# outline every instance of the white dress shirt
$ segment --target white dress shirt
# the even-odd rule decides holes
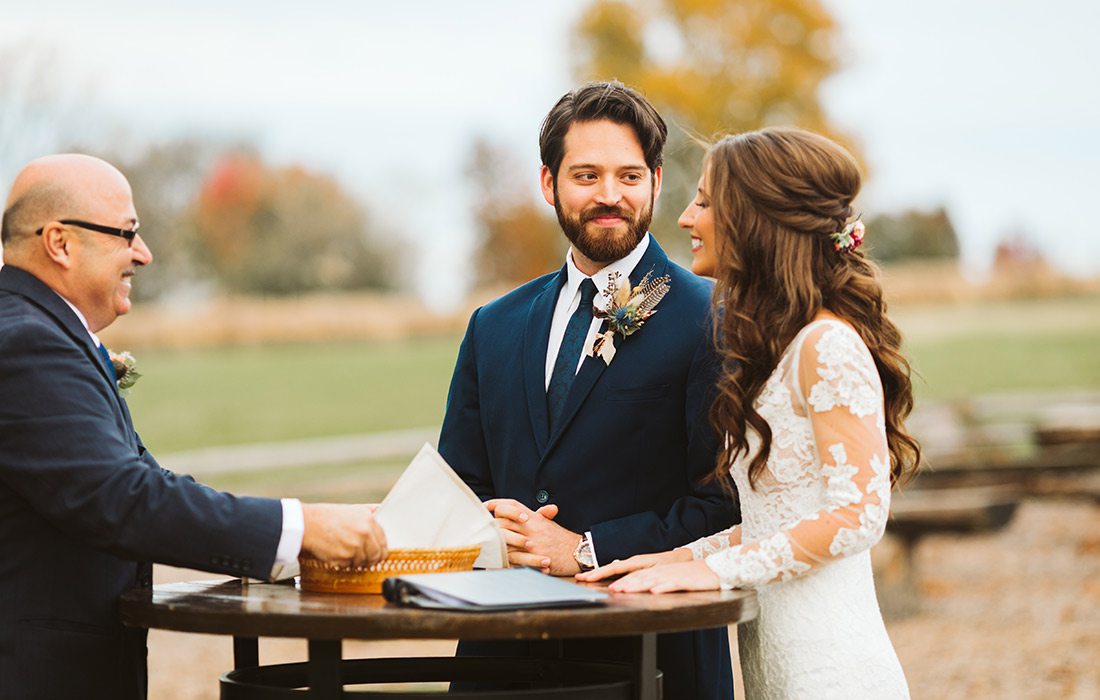
[[[295,572],[304,533],[304,517],[301,503],[298,499],[284,498],[281,500],[282,512],[282,530],[271,575],[271,579],[278,579],[283,577],[283,572]],[[85,317],[79,309],[63,296],[58,295],[72,310],[85,328],[97,348],[103,344],[91,330]]]
[[[592,279],[597,291],[592,305],[601,309],[607,309],[611,300],[603,295],[612,273],[619,273],[619,284],[630,284],[629,275],[638,264],[650,245],[648,233],[629,254],[596,272],[590,278],[578,269],[573,260],[571,246],[566,256],[566,268],[567,278],[556,302],[549,334],[545,370],[545,388],[549,388],[551,377],[570,317],[578,307],[581,299],[580,286],[585,279]],[[594,317],[576,363],[575,373],[579,369],[592,346],[602,323],[601,319]],[[585,532],[584,537],[588,540],[596,566],[600,565],[594,541],[590,532]]]
[[[545,386],[548,390],[551,377],[560,347],[570,318],[579,305],[581,297],[580,286],[583,281],[590,278],[577,268],[573,260],[571,247],[566,256],[567,280],[560,293],[556,303],[549,334],[545,372]],[[591,276],[597,291],[593,304],[600,309],[606,309],[611,301],[603,293],[613,272],[619,272],[619,284],[627,284],[629,275],[638,264],[648,248],[649,238],[648,233],[637,246],[626,256],[606,266]],[[577,359],[575,371],[579,371],[587,352],[593,345],[602,321],[594,317],[581,352]]]

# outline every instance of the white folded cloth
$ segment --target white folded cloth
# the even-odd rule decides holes
[[[483,568],[508,568],[507,549],[498,526],[479,498],[461,479],[431,445],[425,444],[396,482],[374,514],[383,529],[390,549],[413,548],[442,548],[481,545],[481,552],[473,566]]]

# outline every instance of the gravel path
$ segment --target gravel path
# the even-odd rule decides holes
[[[1100,504],[1072,501],[1034,500],[1023,503],[1009,528],[992,536],[926,538],[917,551],[917,576],[922,598],[919,613],[887,623],[907,675],[914,700],[1030,698],[1100,699]],[[150,699],[155,700],[215,700],[218,696],[218,676],[233,665],[229,638],[153,631],[150,635]],[[344,656],[355,657],[451,654],[453,642],[364,643],[346,642]],[[307,654],[304,640],[261,640],[261,664],[303,660]],[[212,577],[206,574],[158,566],[157,582]]]

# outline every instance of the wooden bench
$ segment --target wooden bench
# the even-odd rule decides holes
[[[1003,528],[1010,522],[1017,508],[1019,499],[1012,491],[1001,489],[936,489],[907,492],[894,499],[888,531],[902,539],[914,542],[929,534],[971,534],[992,532]]]
[[[1051,494],[1050,481],[1057,478],[1077,479],[1100,473],[1100,395],[1084,394],[1077,397],[1065,396],[1049,402],[1037,397],[977,398],[954,405],[930,406],[917,424],[924,429],[919,436],[925,447],[926,464],[913,483],[918,489],[930,489],[1001,485],[1016,487],[1020,493]]]
[[[983,488],[906,490],[896,495],[893,500],[886,532],[896,537],[900,552],[891,566],[877,572],[877,582],[880,604],[887,616],[902,617],[917,612],[921,606],[917,582],[918,576],[915,553],[921,539],[929,535],[942,534],[970,535],[992,533],[1005,528],[1011,521],[1019,505],[1019,496],[1014,488],[984,487]]]

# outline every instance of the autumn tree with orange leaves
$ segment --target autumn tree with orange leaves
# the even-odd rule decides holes
[[[478,284],[486,286],[509,286],[521,283],[554,270],[563,263],[567,242],[557,223],[553,210],[538,196],[533,194],[538,172],[523,173],[515,157],[507,148],[480,137],[474,143],[467,168],[474,190],[474,217],[478,230],[478,243],[475,255],[475,264]]]
[[[313,291],[392,287],[393,254],[370,234],[366,211],[330,177],[307,170],[301,166],[271,167],[254,154],[232,153],[219,158],[202,184],[195,207],[194,222],[205,253],[204,257],[225,289],[236,292],[281,295]]]
[[[842,52],[835,22],[820,0],[643,0],[639,1],[595,0],[582,15],[575,30],[576,77],[581,81],[617,79],[643,92],[670,124],[670,137],[666,148],[663,193],[653,228],[663,242],[680,251],[686,250],[687,238],[676,232],[676,220],[694,193],[704,151],[689,136],[707,138],[774,125],[794,125],[823,133],[852,148],[853,144],[830,123],[821,106],[819,91],[823,81],[838,69]]]

